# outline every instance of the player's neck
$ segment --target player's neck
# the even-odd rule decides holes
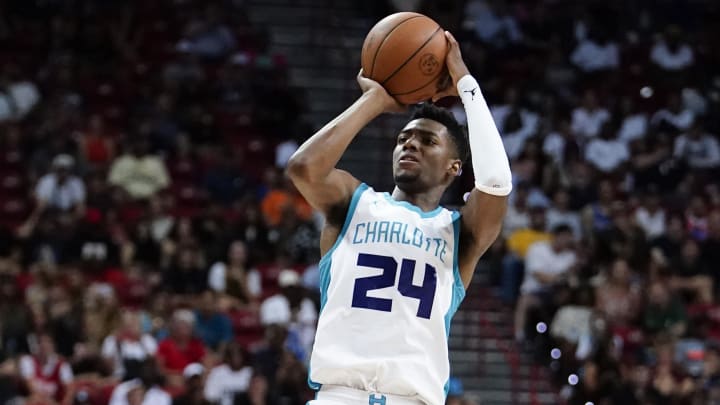
[[[392,198],[397,201],[404,201],[416,206],[424,212],[428,212],[436,209],[439,205],[443,190],[436,190],[432,189],[422,193],[412,193],[404,191],[396,186],[392,193]]]

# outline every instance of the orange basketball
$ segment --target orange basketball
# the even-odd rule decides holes
[[[388,16],[379,21],[369,32],[365,39],[362,50],[361,61],[364,75],[378,82],[402,104],[414,104],[431,98],[437,91],[438,82],[443,74],[448,47],[444,31],[433,19],[421,14],[410,12],[400,12]]]

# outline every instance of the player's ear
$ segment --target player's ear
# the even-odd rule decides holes
[[[449,170],[452,177],[456,177],[460,175],[462,170],[462,162],[459,160],[454,160],[451,164]]]

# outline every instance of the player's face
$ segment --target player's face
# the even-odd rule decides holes
[[[409,122],[397,137],[396,145],[393,152],[393,174],[396,185],[405,191],[420,192],[441,184],[449,184],[460,169],[459,161],[455,156],[453,142],[445,126],[437,121],[421,118]]]

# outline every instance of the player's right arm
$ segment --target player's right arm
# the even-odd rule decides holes
[[[288,162],[287,173],[299,191],[312,206],[324,213],[329,220],[335,219],[337,211],[346,212],[353,193],[361,182],[348,172],[335,168],[338,162],[350,143],[363,127],[383,112],[399,112],[405,108],[390,96],[380,84],[363,76],[361,71],[357,78],[358,83],[363,93],[352,105],[322,128],[300,146]]]

